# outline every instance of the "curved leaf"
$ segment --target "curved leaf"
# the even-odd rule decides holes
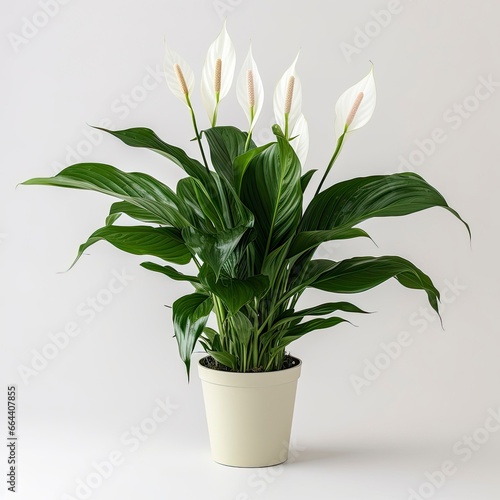
[[[149,255],[157,257],[167,261],[179,264],[187,264],[191,259],[191,255],[187,247],[181,237],[179,230],[166,227],[156,228],[145,226],[106,226],[95,231],[84,244],[80,245],[77,257],[72,266],[77,262],[87,248],[99,241],[104,240],[121,250],[136,255]]]
[[[233,370],[237,371],[237,360],[235,356],[227,352],[222,350],[218,351],[208,350],[207,353],[211,355],[214,359],[223,365]]]
[[[139,264],[146,269],[158,273],[163,274],[176,281],[185,281],[189,282],[193,284],[197,284],[200,282],[198,276],[192,276],[186,275],[180,272],[174,268],[170,266],[164,266],[151,262],[144,262]]]
[[[189,225],[188,221],[178,212],[182,202],[170,188],[147,174],[139,173],[126,173],[110,165],[98,163],[80,163],[66,168],[54,177],[46,178],[34,178],[22,183],[24,185],[42,185],[64,187],[95,191],[119,198],[145,210],[166,224],[180,228]]]
[[[286,333],[279,341],[275,349],[281,349],[306,334],[319,329],[323,329],[335,326],[341,323],[346,322],[351,323],[347,320],[339,317],[331,317],[333,318],[316,319],[305,322],[288,329]]]
[[[233,159],[234,175],[234,184],[237,194],[240,194],[242,180],[248,166],[253,159],[261,153],[270,147],[273,143],[269,143],[258,147],[254,147],[246,152],[237,157]]]
[[[204,131],[206,137],[209,144],[212,163],[213,167],[220,175],[225,177],[231,185],[234,185],[234,171],[233,162],[235,158],[241,155],[245,152],[245,145],[247,138],[247,133],[241,131],[235,127],[229,126],[220,126],[208,129]]]
[[[369,314],[368,312],[363,310],[351,303],[342,301],[343,302],[334,302],[326,303],[297,311],[291,310],[286,311],[278,318],[279,320],[289,318],[287,319],[309,316],[317,316],[330,314],[337,311],[341,311],[355,313]]]
[[[146,210],[129,202],[122,201],[113,203],[110,209],[108,217],[106,219],[106,225],[111,225],[123,214],[124,214],[135,220],[148,223],[152,223],[162,225],[165,223],[161,218],[157,217]]]
[[[269,286],[269,279],[264,275],[253,276],[243,280],[227,277],[222,275],[217,279],[216,274],[206,265],[200,269],[200,281],[208,290],[221,299],[231,314],[233,314],[240,310],[244,305],[255,299],[259,299],[265,292]]]
[[[369,235],[364,230],[357,228],[342,228],[327,230],[307,231],[299,232],[292,241],[289,252],[288,257],[296,256],[318,246],[322,243],[333,240],[350,239],[358,237],[367,237],[371,239]]]
[[[359,293],[370,289],[392,278],[396,278],[404,287],[425,290],[430,304],[439,315],[438,301],[440,296],[439,292],[435,287],[430,278],[409,261],[397,256],[385,256],[381,257],[357,257],[339,262],[321,274],[308,286],[326,291],[338,293]],[[312,260],[308,266],[309,272],[313,273],[318,261]]]
[[[266,255],[287,241],[295,232],[301,217],[302,205],[302,193],[300,180],[301,170],[299,161],[294,151],[286,140],[278,136],[278,143],[271,146],[251,161],[245,173],[241,196],[244,203],[255,216],[256,240],[258,265],[261,265]]]
[[[180,167],[189,175],[203,181],[208,181],[209,175],[205,167],[197,160],[190,157],[180,148],[168,144],[159,138],[153,130],[141,127],[114,131],[99,127],[92,127],[108,133],[119,139],[127,145],[132,147],[145,148],[160,154],[166,157]]]
[[[225,231],[212,234],[190,227],[187,227],[182,230],[182,237],[190,249],[200,257],[202,261],[207,263],[218,277],[220,271],[235,249],[247,229],[244,227],[238,227]]]
[[[310,181],[317,170],[315,169],[311,169],[301,176],[301,188],[303,193],[304,193],[308,186]]]
[[[186,366],[189,381],[191,355],[198,339],[203,332],[213,306],[212,300],[209,296],[198,293],[184,296],[175,301],[172,307],[174,332],[177,341],[180,355]]]
[[[357,178],[338,183],[323,191],[312,200],[304,214],[300,227],[301,231],[321,230],[337,228],[342,226],[351,227],[363,221],[373,217],[403,216],[433,207],[440,207],[444,208],[460,219],[466,226],[470,234],[469,228],[456,211],[449,207],[443,196],[420,176],[411,172],[405,172],[389,175],[381,175]]]

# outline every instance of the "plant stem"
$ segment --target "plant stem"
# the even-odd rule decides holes
[[[247,139],[245,143],[245,150],[243,151],[247,152],[250,142],[252,135],[252,127],[255,114],[255,107],[253,106],[251,107],[250,108],[250,126],[249,131],[247,135]]]
[[[341,150],[345,135],[345,131],[338,139],[336,148],[332,157],[317,189],[315,193],[315,196],[317,196],[321,189],[323,184],[331,169],[339,154]]]
[[[216,126],[217,119],[218,113],[219,99],[219,95],[217,92],[216,97],[216,103],[212,119],[211,126],[214,127]]]
[[[224,345],[225,334],[224,332],[223,325],[225,318],[224,312],[219,298],[212,294],[212,298],[214,303],[217,322],[219,330],[219,335],[221,339],[221,344]]]
[[[203,160],[205,166],[207,170],[208,172],[209,170],[208,164],[207,162],[201,140],[201,138],[197,125],[195,114],[193,109],[188,95],[186,95],[186,100],[191,114],[192,122],[196,137],[200,150]]]
[[[247,135],[247,138],[245,143],[245,147],[244,151],[247,152],[248,150],[249,144],[250,146],[250,141],[252,136],[252,132],[250,130]]]

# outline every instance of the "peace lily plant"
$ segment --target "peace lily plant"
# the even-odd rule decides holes
[[[147,174],[138,172],[128,173],[103,163],[81,163],[69,166],[53,177],[27,180],[26,185],[46,185],[97,191],[121,200],[112,204],[104,227],[97,229],[79,249],[77,259],[94,243],[103,240],[126,252],[157,258],[141,264],[144,268],[192,285],[193,292],[176,300],[172,307],[174,333],[180,354],[189,374],[191,357],[198,341],[211,358],[213,368],[235,372],[264,372],[277,371],[287,367],[286,351],[292,342],[315,330],[329,328],[346,321],[339,313],[365,313],[358,306],[346,301],[329,302],[302,309],[298,305],[300,297],[309,288],[342,294],[364,292],[394,277],[403,287],[424,291],[433,309],[438,313],[439,292],[429,277],[408,260],[398,256],[363,256],[340,260],[314,258],[315,252],[323,242],[370,236],[357,225],[370,218],[408,215],[432,207],[443,207],[461,220],[457,212],[450,208],[441,194],[420,176],[409,172],[353,178],[324,188],[325,181],[350,134],[368,123],[375,109],[376,95],[373,71],[342,94],[335,105],[335,135],[331,160],[323,171],[315,194],[308,205],[304,207],[304,193],[313,177],[321,172],[303,169],[309,146],[308,126],[301,109],[302,93],[296,58],[276,85],[273,101],[276,124],[272,129],[276,140],[264,145],[254,144],[252,134],[264,104],[264,88],[251,48],[236,78],[236,95],[249,123],[246,132],[228,125],[218,125],[219,109],[232,84],[236,63],[234,47],[224,25],[221,33],[209,48],[201,79],[201,98],[208,116],[208,127],[200,131],[192,102],[195,80],[192,69],[179,54],[167,46],[164,65],[168,88],[188,107],[200,153],[200,160],[189,157],[182,149],[164,142],[149,128],[137,128],[115,131],[103,129],[129,146],[149,149],[162,155],[184,170],[186,176],[177,183],[175,190]],[[193,262],[197,272],[190,274],[165,263],[182,266]],[[116,222],[124,216],[137,221],[138,225],[120,225]],[[206,327],[212,312],[217,320],[217,328]]]

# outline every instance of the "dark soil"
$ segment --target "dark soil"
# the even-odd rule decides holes
[[[199,361],[204,367],[217,370],[222,371],[232,372],[233,370],[215,360],[212,356],[206,356]],[[297,366],[300,362],[300,360],[288,354],[286,354],[283,361],[283,364],[280,370],[283,370]],[[263,366],[257,369],[253,369],[248,371],[247,373],[259,373],[264,372]]]

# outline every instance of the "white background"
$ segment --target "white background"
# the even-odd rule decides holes
[[[92,499],[332,499],[408,499],[412,488],[424,498],[493,500],[500,498],[500,433],[480,431],[490,412],[499,412],[500,340],[496,317],[498,302],[497,235],[500,90],[498,82],[478,100],[474,95],[481,78],[500,82],[498,59],[500,6],[495,0],[364,0],[359,2],[232,0],[204,1],[73,0],[49,9],[49,19],[36,0],[24,0],[6,6],[1,22],[2,166],[0,228],[1,413],[0,417],[2,496],[26,500],[84,498],[77,481],[90,479]],[[472,249],[463,225],[444,210],[434,209],[404,218],[371,220],[363,225],[379,246],[363,241],[326,245],[323,254],[336,259],[357,255],[400,254],[427,271],[444,294],[444,332],[428,310],[424,293],[404,289],[393,281],[349,300],[377,314],[354,319],[358,329],[347,325],[311,334],[294,345],[291,351],[305,362],[296,401],[292,459],[285,466],[267,470],[229,469],[211,462],[200,385],[196,373],[189,385],[173,339],[169,305],[190,288],[138,267],[143,259],[123,254],[105,243],[93,246],[75,268],[64,274],[82,241],[103,222],[112,200],[94,193],[15,185],[33,176],[47,176],[80,159],[110,163],[128,171],[141,170],[173,184],[182,173],[166,160],[147,151],[127,148],[114,138],[88,134],[89,126],[107,119],[111,128],[151,127],[167,141],[197,154],[186,108],[170,94],[158,71],[163,57],[163,37],[188,60],[199,78],[206,50],[219,31],[224,16],[242,63],[250,38],[266,91],[266,107],[255,130],[257,143],[267,142],[272,121],[271,100],[274,84],[301,48],[298,70],[303,84],[304,112],[310,124],[311,148],[306,167],[324,169],[333,149],[333,106],[340,93],[365,75],[374,61],[379,102],[371,123],[351,137],[328,183],[351,177],[412,169],[434,184],[470,224],[473,232]],[[18,493],[6,492],[6,387],[18,385]],[[172,413],[135,451],[121,437],[135,426],[150,425],[158,399],[171,401]],[[405,331],[412,340],[390,364],[355,391],[353,375],[364,379],[367,363],[384,360],[382,343],[392,343]],[[233,92],[221,105],[219,124],[246,125]],[[115,449],[123,460],[101,481],[92,464],[107,460]],[[48,347],[52,337],[67,328],[78,332],[59,353]],[[438,487],[423,483],[449,459],[455,465]],[[119,294],[106,292],[115,272],[131,277]],[[208,126],[197,86],[194,99],[201,127]],[[329,297],[325,292],[310,292],[303,303],[311,303]],[[109,301],[91,314],[90,300]],[[33,361],[45,349],[54,359]],[[466,436],[474,436],[471,445],[457,444]],[[428,154],[419,153],[418,141],[424,142]],[[441,133],[440,145],[428,140]],[[403,167],[402,157],[414,163]]]

